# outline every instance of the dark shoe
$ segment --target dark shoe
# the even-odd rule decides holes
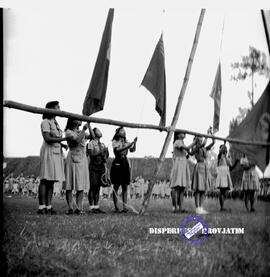
[[[113,212],[116,213],[120,213],[120,210],[118,209],[114,209]]]
[[[252,208],[251,207],[250,212],[255,212],[255,210],[256,209]]]
[[[93,209],[91,210],[92,212],[93,213],[97,214],[98,213],[97,209]]]
[[[95,213],[101,213],[105,214],[107,212],[102,211],[102,210],[98,208],[93,210],[95,210]]]
[[[179,210],[180,213],[188,213],[188,211],[183,209]]]
[[[120,212],[123,213],[128,213],[128,209],[124,209]]]
[[[74,212],[74,214],[79,215],[83,214],[82,213],[82,211],[78,209],[77,208]]]
[[[67,215],[72,215],[73,213],[73,209],[69,209],[66,214]]]
[[[47,214],[52,215],[56,215],[57,213],[52,207],[51,209],[47,209]]]
[[[46,214],[47,212],[46,208],[42,208],[44,209],[38,209],[37,214],[42,215]]]

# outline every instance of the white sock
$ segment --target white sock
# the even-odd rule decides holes
[[[48,209],[51,209],[53,207],[50,205],[45,207]]]
[[[91,205],[89,206],[90,210],[94,209],[96,207],[93,205]]]
[[[95,205],[94,207],[95,209],[99,209],[99,205]]]
[[[47,207],[44,205],[39,205],[39,208],[37,209],[41,210]]]

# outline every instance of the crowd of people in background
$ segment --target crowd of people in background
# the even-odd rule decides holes
[[[40,183],[40,178],[33,175],[29,175],[25,177],[24,176],[22,172],[18,177],[14,177],[13,173],[12,173],[7,176],[3,176],[3,193],[10,196],[15,195],[21,195],[37,197],[38,188]]]
[[[29,175],[25,177],[23,173],[22,173],[14,179],[12,172],[8,175],[3,177],[3,191],[4,195],[9,196],[14,196],[37,197],[38,188],[40,181],[39,176]],[[132,180],[127,191],[127,199],[142,199],[146,194],[150,180],[151,179],[145,179],[141,176],[137,176],[136,178]],[[170,199],[171,195],[170,180],[161,180],[156,182],[151,194],[151,197],[153,200],[158,199]],[[54,185],[54,189],[53,196],[60,199],[65,199],[65,191],[62,183],[56,182]],[[111,185],[107,187],[101,187],[100,190],[99,195],[101,199],[112,199],[113,189]],[[258,196],[270,195],[270,187],[263,184],[264,180],[261,180],[259,184],[259,189],[257,193]],[[239,190],[234,189],[226,194],[226,198],[232,198],[232,199],[244,197],[244,193],[239,186]],[[219,190],[212,188],[206,193],[206,198],[211,198],[211,199],[219,197]],[[194,197],[194,193],[192,190],[184,191],[184,198],[190,198]],[[89,191],[85,190],[84,192],[84,196],[87,197]],[[119,190],[119,195],[122,195],[121,187]]]
[[[3,176],[4,183],[3,188],[3,194],[10,196],[26,196],[37,197],[38,189],[40,182],[40,177],[38,176],[30,175],[26,177],[22,173],[14,179],[12,172],[7,176]],[[144,180],[144,177],[138,176],[132,180],[128,188],[127,193],[127,199],[142,199],[146,193],[148,188],[149,180]],[[152,199],[160,199],[171,198],[170,180],[161,180],[156,183],[153,189],[151,196]],[[58,198],[65,199],[65,184],[62,182],[56,182],[54,185],[54,190],[53,195]],[[100,187],[99,193],[99,197],[103,199],[112,199],[113,193],[113,189],[112,185],[107,187]],[[85,189],[84,191],[84,195],[87,196],[89,190]],[[122,195],[122,190],[123,189],[119,188],[119,195]]]

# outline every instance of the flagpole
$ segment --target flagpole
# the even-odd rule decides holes
[[[179,95],[178,100],[173,118],[172,120],[171,127],[167,134],[159,159],[157,166],[153,175],[157,178],[164,160],[166,154],[176,125],[178,120],[183,100],[187,86],[189,78],[194,57],[198,43],[198,41],[202,25],[203,20],[205,13],[205,9],[202,9],[200,15],[197,25],[196,31],[191,51],[187,66],[185,75],[181,90]],[[147,192],[143,200],[142,206],[140,211],[140,215],[144,213],[150,201],[150,197],[152,192],[152,190],[155,184],[155,180],[153,178],[149,183]]]
[[[174,131],[178,131],[187,134],[196,136],[200,136],[214,139],[224,141],[231,143],[251,145],[262,146],[270,147],[270,143],[264,143],[260,141],[250,141],[238,139],[228,138],[219,137],[211,135],[177,128],[173,129],[170,127],[163,127],[151,124],[147,124],[135,123],[121,121],[110,119],[93,117],[69,112],[61,110],[56,110],[43,108],[32,106],[17,102],[8,100],[4,100],[3,106],[7,108],[11,108],[19,110],[36,114],[40,114],[49,113],[56,116],[67,118],[72,118],[87,122],[91,122],[101,124],[111,125],[118,126],[122,126],[130,128],[148,129],[152,130],[163,131],[169,132],[170,130]]]

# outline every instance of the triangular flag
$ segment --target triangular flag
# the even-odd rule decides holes
[[[161,35],[147,70],[141,84],[150,91],[156,100],[156,106],[155,108],[161,117],[159,125],[164,127],[166,123],[166,84],[165,65],[164,48],[163,39],[163,35]]]
[[[213,133],[216,133],[219,129],[220,115],[221,97],[222,88],[221,81],[221,64],[219,63],[216,74],[214,82],[210,96],[214,101],[214,109],[213,128]]]
[[[229,135],[229,138],[239,139],[264,143],[270,142],[270,82],[269,82],[264,92],[251,111],[247,115],[245,118],[235,130],[232,134]],[[269,147],[262,146],[258,146],[242,144],[233,144],[234,148],[235,149],[245,154],[251,162],[255,163],[263,172],[265,170],[266,166],[269,162]]]
[[[108,80],[108,75],[110,60],[111,37],[113,16],[114,16],[114,9],[109,9],[108,15],[101,42],[98,55],[95,66],[90,83],[84,102],[83,107],[83,111],[82,111],[84,115],[90,115],[103,109],[106,95],[107,84]]]

